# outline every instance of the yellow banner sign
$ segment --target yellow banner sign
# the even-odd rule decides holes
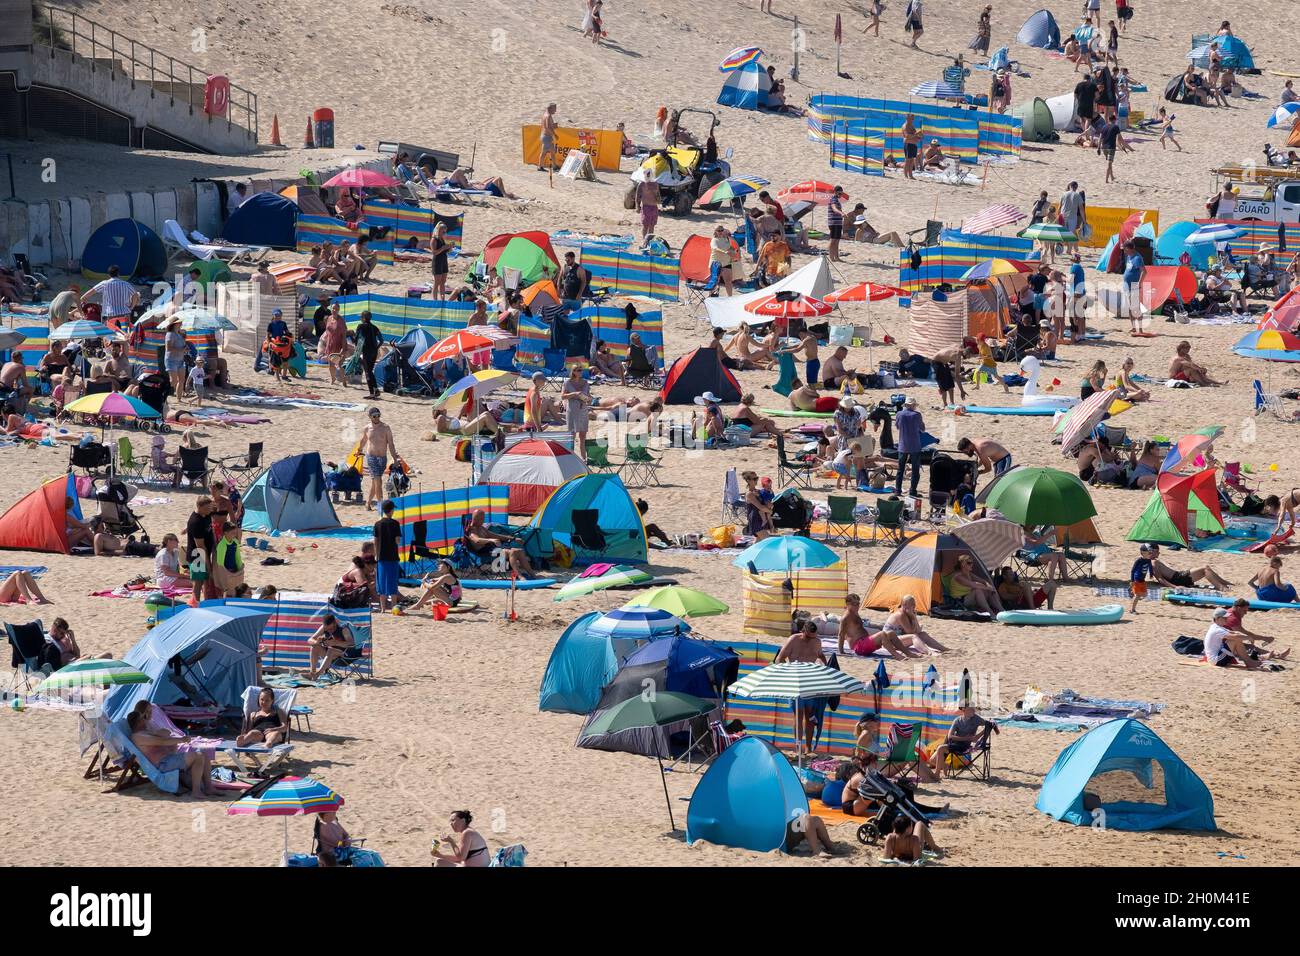
[[[1118,233],[1121,227],[1128,217],[1136,213],[1143,213],[1143,222],[1150,224],[1158,235],[1159,229],[1159,210],[1145,210],[1129,208],[1096,206],[1088,205],[1086,209],[1086,222],[1091,228],[1091,234],[1080,242],[1081,247],[1103,248],[1112,236]]]
[[[591,155],[594,168],[599,171],[619,172],[623,137],[618,130],[585,129],[558,127],[557,134],[555,165],[558,169],[568,151],[578,149]],[[541,162],[541,127],[537,125],[524,125],[522,129],[523,162],[537,167]]]

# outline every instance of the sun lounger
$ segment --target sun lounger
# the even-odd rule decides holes
[[[228,757],[240,772],[253,776],[266,776],[287,759],[294,749],[292,744],[279,744],[270,748],[260,745],[239,746],[232,740],[223,740],[217,750]]]
[[[110,765],[107,771],[102,764],[99,771],[104,780],[115,780],[109,792],[119,792],[140,784],[147,780],[166,793],[177,794],[181,791],[180,770],[163,772],[145,756],[141,750],[130,740],[130,734],[125,718],[108,726],[104,732],[103,742],[109,753],[114,755],[112,761],[103,761]]]
[[[202,260],[221,259],[231,262],[258,262],[270,252],[270,248],[263,246],[221,244],[212,242],[197,232],[193,234],[194,239],[187,237],[183,229],[176,220],[165,220],[162,234],[164,245],[178,253]]]

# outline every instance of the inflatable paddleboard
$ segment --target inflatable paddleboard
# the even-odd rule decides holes
[[[997,615],[996,620],[1000,623],[1016,625],[1051,626],[1056,625],[1095,625],[1115,623],[1121,620],[1124,610],[1121,604],[1108,604],[1093,608],[1070,611],[1048,610],[1023,610],[1003,611]]]
[[[461,579],[460,583],[463,589],[486,589],[509,590],[512,581],[506,579]],[[555,578],[537,578],[535,579],[520,579],[514,583],[518,590],[530,590],[548,587],[559,583]],[[417,578],[402,578],[399,582],[402,586],[411,587],[419,587],[423,582]]]
[[[1015,416],[1051,416],[1062,409],[1046,406],[1008,406],[1004,407],[992,406],[962,405],[966,414],[1008,415]],[[959,406],[949,406],[950,411]]]
[[[1236,602],[1237,598],[1233,596],[1185,594],[1165,594],[1165,600],[1182,605],[1198,605],[1231,606]],[[1249,599],[1248,606],[1254,610],[1266,610],[1283,609],[1300,610],[1300,603],[1276,602],[1253,599]]]
[[[782,409],[760,408],[760,413],[776,417],[798,417],[809,418],[830,419],[834,417],[834,412],[818,412],[789,409]]]

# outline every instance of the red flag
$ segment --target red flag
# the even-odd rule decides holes
[[[837,43],[842,42],[842,22],[841,15],[837,13],[835,23],[834,34],[834,38]]]

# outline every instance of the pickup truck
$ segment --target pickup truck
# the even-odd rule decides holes
[[[1280,182],[1262,189],[1257,186],[1243,186],[1231,209],[1224,209],[1222,204],[1217,214],[1219,219],[1253,220],[1268,222],[1300,223],[1300,182]]]

